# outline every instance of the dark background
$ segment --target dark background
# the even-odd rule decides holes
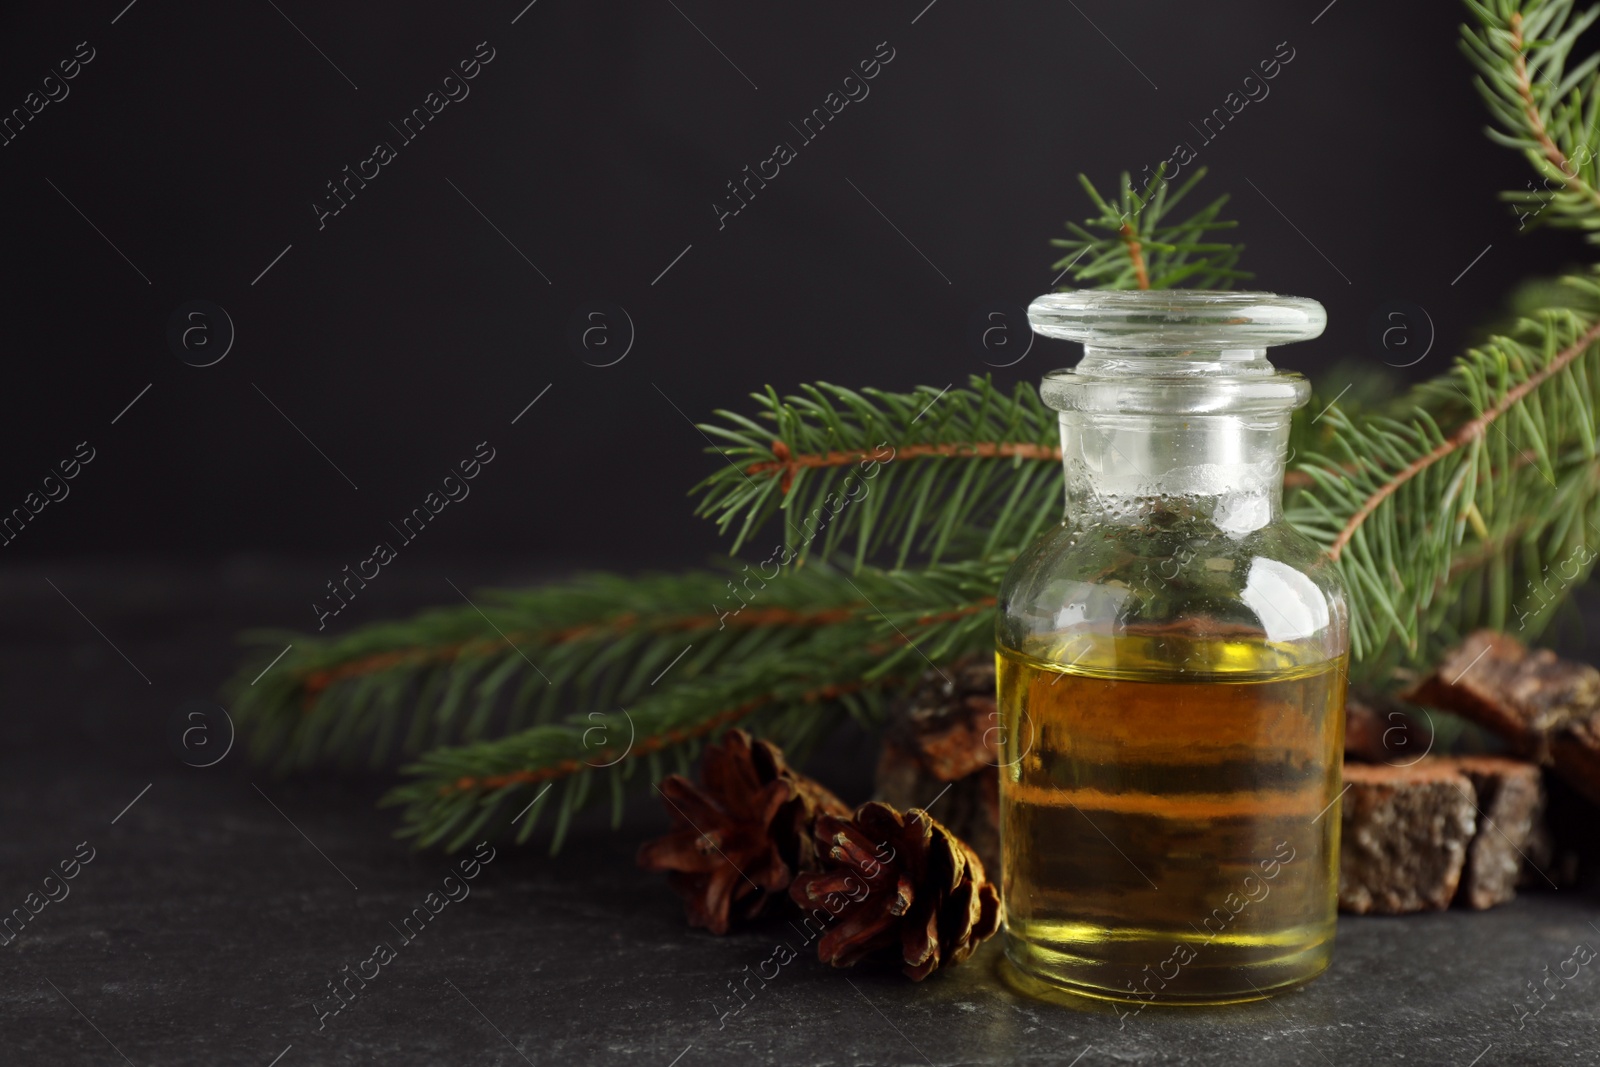
[[[1402,357],[1373,350],[1368,321],[1395,299],[1425,308],[1438,340],[1410,375],[1437,374],[1529,273],[1553,273],[1583,254],[1568,234],[1522,233],[1494,194],[1527,181],[1526,165],[1482,136],[1483,113],[1454,40],[1461,10],[1449,3],[1055,4],[978,5],[967,0],[753,5],[664,0],[643,3],[279,4],[109,3],[13,6],[0,22],[0,111],[14,107],[84,40],[96,57],[0,154],[9,388],[0,393],[0,510],[10,510],[81,440],[97,449],[96,461],[4,551],[14,560],[74,555],[277,553],[347,562],[360,556],[484,439],[498,459],[408,552],[496,554],[550,566],[640,567],[701,562],[719,543],[683,495],[715,462],[690,424],[770,383],[785,391],[809,379],[893,388],[954,383],[999,361],[969,343],[968,323],[994,302],[1020,305],[1051,288],[1063,220],[1088,214],[1078,171],[1109,187],[1117,171],[1153,165],[1186,138],[1212,172],[1201,189],[1228,194],[1256,287],[1320,298],[1330,310],[1327,335],[1275,358],[1312,375],[1324,397]],[[213,367],[186,366],[167,343],[168,318],[192,298],[222,305],[237,330],[231,352]],[[593,299],[624,307],[637,333],[626,359],[606,368],[567,340],[575,310]],[[484,40],[496,56],[414,143],[401,146],[391,128]],[[884,40],[895,57],[813,144],[801,146],[790,129]],[[1191,129],[1283,41],[1295,58],[1211,145]],[[719,233],[712,201],[783,139],[800,155]],[[321,231],[312,204],[383,139],[399,156]],[[1077,357],[1067,345],[1044,341],[998,378],[1027,380]]]
[[[629,861],[664,816],[641,794],[618,835],[586,821],[561,857],[508,846],[466,904],[328,1031],[312,1012],[323,986],[440,881],[448,858],[393,841],[396,812],[374,808],[392,774],[274,775],[238,749],[204,770],[184,761],[185,711],[246,662],[235,636],[253,626],[313,627],[312,600],[487,439],[497,458],[336,622],[337,629],[460,599],[452,589],[554,578],[580,565],[629,570],[697,563],[722,547],[684,493],[718,462],[690,424],[770,383],[941,387],[1008,360],[970,345],[974,317],[1050,290],[1062,220],[1088,214],[1078,171],[1106,186],[1190,141],[1201,149],[1210,197],[1228,191],[1257,286],[1326,302],[1329,332],[1274,358],[1312,376],[1324,401],[1428,350],[1404,375],[1430,376],[1498,314],[1516,282],[1587,257],[1570,234],[1524,233],[1494,195],[1528,180],[1524,162],[1486,140],[1450,3],[980,4],[970,0],[749,5],[697,0],[440,4],[96,2],[9,6],[0,16],[0,118],[86,41],[96,56],[0,155],[0,306],[9,335],[0,411],[0,515],[10,512],[85,440],[96,459],[0,553],[0,912],[12,908],[81,840],[102,856],[0,956],[0,1063],[222,1064],[645,1063],[1015,1064],[1370,1063],[1381,1049],[1417,1064],[1593,1063],[1593,985],[1574,988],[1523,1030],[1512,1010],[1529,982],[1592,934],[1589,897],[1535,892],[1493,912],[1342,921],[1336,968],[1302,993],[1203,1016],[1146,1014],[1127,1030],[1111,1012],[1040,1005],[1009,994],[995,976],[996,943],[950,976],[913,986],[885,973],[835,974],[809,958],[733,1027],[712,1022],[726,983],[771,951],[768,927],[717,939],[685,928],[678,901]],[[884,41],[895,59],[720,233],[712,203]],[[321,231],[313,205],[482,41],[495,59]],[[237,338],[215,366],[188,366],[166,337],[175,310],[196,299],[225,308]],[[625,309],[638,337],[620,363],[568,342],[575,311],[596,300]],[[1295,58],[1210,146],[1190,130],[1283,41]],[[830,786],[866,796],[876,744],[847,732],[823,756]],[[1423,311],[1410,349],[1375,349],[1368,324],[1399,300]],[[1069,346],[1042,341],[998,378],[1027,381],[1077,356]],[[1578,638],[1554,647],[1594,659]]]

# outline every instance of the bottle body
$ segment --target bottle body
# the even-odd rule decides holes
[[[1282,517],[1282,494],[1289,416],[1307,390],[1295,376],[1275,374],[1258,351],[1164,355],[1166,362],[1088,347],[1084,366],[1046,379],[1044,399],[1060,412],[1067,499],[1065,520],[1017,558],[1001,587],[997,628],[997,702],[1002,719],[1001,818],[1007,956],[1013,979],[1030,992],[1068,991],[1131,1004],[1211,1004],[1256,999],[1316,977],[1330,962],[1336,919],[1340,781],[1349,626],[1342,584],[1321,549]],[[1182,329],[1183,306],[1164,313],[1163,330]],[[1067,327],[1103,337],[1106,327],[1077,318]]]
[[[1190,621],[1128,627],[1116,635],[1081,629],[1057,642],[1033,640],[997,649],[998,704],[1002,714],[1001,817],[1008,956],[1017,971],[1049,986],[1130,1003],[1222,1003],[1256,998],[1316,977],[1329,963],[1335,926],[1345,658],[1280,643],[1242,629],[1224,634]]]

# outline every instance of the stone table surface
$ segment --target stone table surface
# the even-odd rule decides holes
[[[395,813],[374,806],[391,779],[326,773],[282,779],[250,764],[237,749],[208,769],[184,765],[166,740],[187,699],[210,696],[239,659],[231,634],[244,625],[297,623],[280,590],[299,587],[272,566],[238,563],[214,569],[80,565],[0,571],[4,743],[0,773],[0,912],[20,906],[60,861],[89,855],[64,898],[46,905],[0,953],[0,1064],[254,1065],[359,1064],[917,1065],[922,1064],[1432,1064],[1460,1066],[1600,1064],[1600,960],[1585,967],[1520,1024],[1516,1005],[1581,942],[1600,947],[1600,905],[1576,891],[1533,893],[1490,913],[1449,912],[1401,919],[1343,918],[1332,970],[1307,988],[1269,1001],[1223,1009],[1149,1010],[1125,1019],[1109,1008],[1032,1002],[1001,984],[993,941],[969,963],[917,985],[883,972],[834,972],[802,953],[739,1011],[728,989],[791,932],[781,921],[720,939],[685,927],[676,898],[631,863],[636,844],[665,821],[648,803],[633,806],[620,832],[587,825],[559,856],[500,843],[469,889],[407,943],[395,930],[460,860],[394,841]],[[338,1015],[318,1016],[331,1003],[327,987],[385,941],[396,955]],[[437,570],[394,592],[390,612],[437,599]],[[503,572],[462,566],[453,580],[501,580]],[[856,775],[869,763],[857,750],[835,760]]]

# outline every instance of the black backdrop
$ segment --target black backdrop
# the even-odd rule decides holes
[[[1424,348],[1424,322],[1404,354],[1373,350],[1368,323],[1398,299],[1425,309],[1437,343],[1406,375],[1433,374],[1496,313],[1513,282],[1580,257],[1572,237],[1519,229],[1494,194],[1527,181],[1522,161],[1488,142],[1449,3],[1379,5],[1368,0],[1188,4],[895,2],[749,5],[701,0],[437,4],[100,1],[11,7],[0,20],[0,112],[39,107],[0,149],[7,377],[0,399],[0,511],[17,506],[84,440],[96,458],[5,550],[12,555],[268,552],[355,559],[487,439],[496,460],[418,541],[424,551],[513,553],[555,565],[643,566],[698,561],[718,545],[713,530],[690,514],[684,491],[716,462],[690,423],[770,382],[782,390],[812,379],[888,387],[941,386],[1004,361],[969,344],[973,316],[1048,291],[1062,220],[1087,214],[1076,172],[1101,183],[1164,158],[1181,139],[1198,148],[1212,195],[1227,191],[1258,287],[1321,298],[1331,315],[1324,339],[1278,352],[1279,364],[1312,373],[1323,396]],[[236,335],[224,359],[205,368],[185,364],[168,338],[174,313],[195,299],[224,309]],[[1262,61],[1291,49],[1294,57],[1209,145],[1193,129]],[[893,57],[811,144],[792,129],[864,60],[890,49]],[[714,204],[784,140],[797,154],[738,215],[719,221]],[[1030,379],[1075,354],[1043,340],[1000,379]],[[336,216],[318,217],[344,167],[376,174]],[[602,306],[610,348],[572,345],[574,314]],[[395,127],[432,92],[457,94],[409,143]],[[190,361],[218,353],[227,329],[213,309],[190,337]],[[443,80],[474,54],[492,57],[469,82]],[[71,81],[59,80],[60,61],[93,53]],[[378,141],[395,150],[387,165],[365,164]]]

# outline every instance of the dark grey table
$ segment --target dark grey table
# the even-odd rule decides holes
[[[1122,1021],[1109,1009],[1030,1002],[1000,983],[994,942],[968,964],[915,986],[892,974],[833,971],[802,955],[735,1016],[729,986],[770,954],[782,924],[718,939],[684,926],[675,897],[632,865],[633,848],[665,822],[649,803],[635,805],[622,832],[584,832],[559,856],[501,845],[461,901],[450,903],[408,944],[394,930],[451,871],[452,859],[393,841],[394,813],[373,808],[388,779],[322,775],[276,780],[234,754],[208,770],[183,766],[162,736],[184,699],[211,694],[236,660],[230,636],[238,626],[294,622],[306,609],[284,591],[317,586],[316,573],[235,560],[209,568],[82,564],[0,570],[5,742],[0,770],[0,911],[22,906],[58,862],[94,850],[62,900],[48,904],[0,954],[0,1064],[529,1064],[609,1063],[688,1067],[706,1064],[1329,1064],[1600,1064],[1600,959],[1586,966],[1519,1028],[1516,1005],[1581,942],[1600,947],[1600,906],[1576,892],[1530,894],[1498,911],[1342,921],[1334,969],[1306,989],[1269,1002],[1215,1010],[1152,1010]],[[509,568],[466,564],[445,571],[417,568],[375,612],[442,600],[442,572],[461,583],[522,577]],[[357,968],[383,940],[396,955],[338,1015],[318,1016],[334,1003],[327,985]],[[869,759],[845,759],[856,788]]]

